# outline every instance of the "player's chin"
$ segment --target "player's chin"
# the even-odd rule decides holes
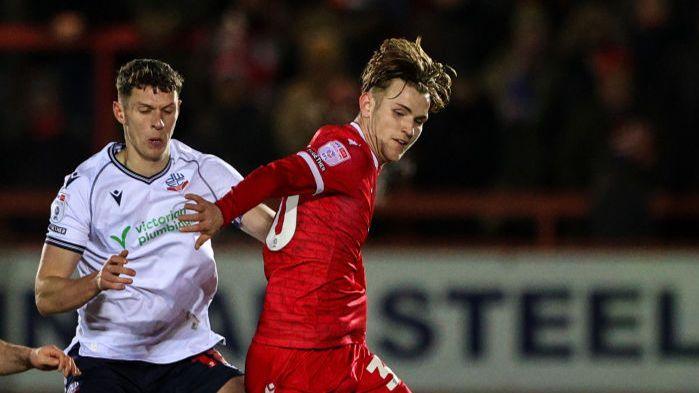
[[[391,152],[388,154],[384,155],[385,161],[387,163],[395,162],[399,161],[402,157],[404,153],[404,152],[400,151],[402,152]]]
[[[149,159],[153,160],[157,160],[162,158],[166,151],[167,145],[162,143],[154,144],[149,143],[145,147],[145,153]]]

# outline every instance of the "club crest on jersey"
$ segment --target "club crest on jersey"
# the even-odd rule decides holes
[[[187,187],[189,181],[185,179],[184,175],[180,173],[172,173],[166,180],[167,190],[172,191],[180,191]]]
[[[348,150],[340,141],[334,140],[325,144],[319,148],[318,152],[321,158],[324,162],[330,166],[335,166],[351,158]]]

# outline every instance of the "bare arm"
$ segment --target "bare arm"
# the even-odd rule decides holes
[[[274,219],[274,211],[265,205],[261,204],[246,213],[242,217],[242,222],[241,229],[246,233],[264,243],[267,235]]]
[[[36,368],[42,370],[59,370],[64,376],[73,375],[80,375],[80,372],[72,359],[55,346],[51,345],[33,349],[28,347],[18,345],[10,344],[0,340],[0,375],[7,375],[22,372],[32,368]]]
[[[31,348],[10,344],[0,340],[0,375],[4,375],[13,374],[27,370],[32,367],[29,359],[31,351]]]
[[[35,281],[35,301],[39,311],[43,316],[77,309],[86,303],[99,293],[95,279],[97,272],[78,279],[70,278],[78,263],[80,255],[74,252],[44,243],[39,267]]]
[[[40,314],[47,315],[74,310],[82,306],[103,290],[110,289],[123,290],[126,284],[131,284],[133,279],[120,277],[120,273],[135,276],[135,271],[124,267],[127,262],[126,257],[128,253],[125,249],[118,255],[113,255],[106,261],[101,270],[81,278],[73,279],[71,276],[81,256],[77,253],[54,246],[45,244],[43,249],[39,267],[35,281],[35,301]]]

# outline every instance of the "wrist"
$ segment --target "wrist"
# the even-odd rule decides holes
[[[232,222],[233,218],[230,214],[233,210],[233,201],[232,192],[230,192],[222,198],[215,202],[216,207],[218,208],[221,215],[222,221],[221,226],[217,229],[222,229],[229,225]]]
[[[24,364],[27,369],[36,368],[38,363],[39,352],[39,348],[35,348],[23,347],[23,352],[22,359],[24,360]]]
[[[94,294],[98,294],[99,293],[103,290],[100,285],[100,278],[101,280],[100,273],[96,272],[89,275],[88,276],[91,284],[90,288]]]

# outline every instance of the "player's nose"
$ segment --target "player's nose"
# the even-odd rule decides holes
[[[403,128],[403,133],[411,140],[412,140],[415,134],[415,129],[411,126],[407,126]]]
[[[160,130],[164,128],[164,123],[163,119],[159,118],[153,125],[153,128],[157,129],[155,130]]]

